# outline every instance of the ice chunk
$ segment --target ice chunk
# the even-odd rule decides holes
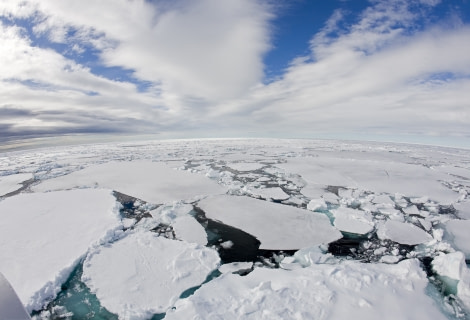
[[[131,162],[113,162],[91,166],[82,170],[63,176],[43,181],[42,183],[33,187],[34,191],[42,191],[68,189],[79,187],[98,187],[111,189],[143,200],[154,204],[167,203],[177,200],[192,199],[199,195],[220,194],[225,193],[226,189],[205,176],[174,169],[163,163],[144,161],[133,161]]]
[[[253,262],[234,262],[232,263],[225,264],[221,266],[220,266],[218,270],[222,273],[231,273],[248,270],[251,270],[253,266]]]
[[[313,211],[318,211],[325,210],[327,209],[327,205],[324,199],[320,198],[321,199],[312,199],[307,205],[307,209]]]
[[[211,219],[217,220],[240,229],[256,237],[261,242],[260,249],[286,250],[293,250],[305,247],[331,242],[341,238],[341,233],[331,225],[329,220],[326,215],[289,206],[255,199],[247,197],[231,196],[222,195],[224,196],[217,196],[209,197],[199,202],[200,208],[205,211],[207,217]]]
[[[381,239],[389,239],[400,244],[413,245],[424,243],[433,239],[428,233],[412,224],[398,221],[388,220],[384,223],[379,225],[377,232],[377,236]]]
[[[165,319],[171,320],[180,319],[325,319],[447,319],[435,303],[426,293],[428,283],[425,273],[420,269],[418,260],[407,260],[396,264],[363,264],[356,262],[347,262],[336,265],[321,264],[294,270],[258,268],[244,277],[233,274],[225,274],[204,285],[190,297],[178,301],[173,309],[168,311]]]
[[[172,226],[176,236],[176,238],[189,242],[193,242],[202,245],[207,245],[207,234],[205,230],[202,225],[198,223],[194,217],[188,215],[186,216],[181,216],[176,218],[173,223]]]
[[[205,280],[209,273],[218,267],[220,259],[215,250],[182,241],[170,240],[156,235],[150,232],[139,232],[130,235],[108,246],[101,248],[89,254],[84,263],[82,279],[97,296],[103,306],[123,319],[148,319],[155,313],[161,313],[167,311],[185,290],[201,284]]]
[[[432,266],[433,270],[441,276],[443,276],[457,280],[460,280],[463,273],[466,268],[465,259],[465,255],[461,252],[454,252],[446,254],[442,253],[434,258],[432,262]]]
[[[463,252],[467,258],[465,259],[470,259],[470,220],[451,220],[445,223],[445,239],[452,243],[455,248],[456,249]]]
[[[233,162],[235,163],[230,163],[226,166],[228,166],[233,169],[240,172],[254,171],[260,169],[265,166],[265,165],[261,163],[243,162]]]
[[[312,246],[314,247],[303,248],[294,253],[295,262],[297,262],[304,267],[310,266],[314,264],[323,264],[327,263],[332,264],[338,261],[336,259],[332,254],[324,252],[325,250],[318,246]]]
[[[250,189],[248,192],[256,196],[259,196],[266,199],[281,200],[285,200],[289,198],[289,195],[284,192],[281,188],[277,187],[272,187],[274,188],[258,188]]]
[[[0,203],[0,268],[15,289],[28,311],[40,309],[44,302],[54,297],[60,290],[60,286],[67,278],[81,257],[85,255],[89,248],[100,240],[105,241],[111,240],[114,235],[114,230],[121,228],[118,212],[118,206],[110,190],[85,189],[79,190],[44,193],[22,194],[8,198]]]
[[[462,219],[470,220],[470,202],[466,201],[467,202],[462,202],[456,203],[453,205],[454,207],[457,211],[457,216]]]
[[[383,194],[379,195],[378,195],[373,198],[372,203],[378,204],[382,204],[395,205],[395,202],[391,199],[389,195]]]
[[[374,227],[374,223],[371,214],[367,212],[355,209],[344,207],[340,207],[337,209],[331,210],[331,211],[335,218],[334,225],[340,230],[345,232],[363,235],[373,231]]]
[[[22,187],[21,183],[28,180],[33,178],[33,175],[30,173],[24,173],[20,174],[15,174],[7,176],[0,176],[0,196],[2,196],[15,191],[21,188]]]

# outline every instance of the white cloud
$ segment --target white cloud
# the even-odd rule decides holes
[[[109,79],[95,74],[91,68],[65,57],[63,53],[35,46],[24,29],[2,23],[0,30],[0,58],[2,69],[0,76],[0,94],[4,102],[0,107],[9,117],[1,120],[0,124],[18,132],[28,127],[86,128],[101,127],[107,130],[168,131],[192,135],[248,135],[313,136],[324,133],[401,135],[418,134],[461,136],[470,135],[470,92],[470,27],[453,15],[456,22],[423,27],[419,24],[428,10],[421,5],[438,6],[440,1],[375,1],[353,22],[344,23],[348,12],[336,10],[320,32],[311,36],[309,56],[295,58],[282,77],[268,84],[263,84],[263,56],[270,48],[270,23],[274,17],[272,7],[260,0],[178,0],[174,1],[114,0],[91,1],[65,0],[30,0],[18,2],[0,0],[0,14],[9,19],[18,17],[32,21],[36,36],[45,36],[51,41],[66,44],[68,53],[85,54],[91,46],[100,58],[95,63],[132,70],[134,77],[149,84],[149,89],[142,93],[134,83]],[[36,117],[35,124],[28,119],[32,114]]]

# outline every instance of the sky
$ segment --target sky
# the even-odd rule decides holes
[[[470,147],[470,0],[290,0],[0,0],[0,141],[11,139],[78,134],[128,135],[143,134],[166,138],[269,137],[278,138],[318,138],[378,140],[454,145]]]

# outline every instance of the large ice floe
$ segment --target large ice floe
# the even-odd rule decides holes
[[[110,190],[89,190],[60,191],[45,193],[22,194],[6,199],[0,203],[0,269],[10,282],[29,311],[41,308],[45,302],[52,298],[60,291],[61,285],[67,278],[72,269],[78,264],[80,258],[86,254],[89,248],[102,242],[107,242],[115,236],[115,231],[119,231],[120,221],[116,202]]]
[[[103,306],[123,319],[149,319],[156,313],[163,313],[173,305],[184,291],[198,285],[202,284],[211,271],[217,268],[220,260],[215,250],[181,241],[170,240],[148,232],[132,234],[108,246],[90,253],[84,263],[84,269],[82,278],[100,300]]]
[[[247,197],[225,196],[214,196],[203,200],[199,202],[199,206],[205,212],[207,217],[241,229],[253,235],[261,241],[260,249],[283,250],[292,250],[319,244],[332,242],[341,238],[341,233],[331,226],[330,222],[327,216],[323,214],[274,203],[259,200]]]
[[[441,147],[363,142],[259,139],[214,139],[210,140],[167,140],[59,147],[0,153],[0,271],[5,277],[0,290],[0,306],[8,305],[4,283],[7,279],[34,320],[65,319],[346,319],[470,319],[469,227],[470,213],[470,150]]]

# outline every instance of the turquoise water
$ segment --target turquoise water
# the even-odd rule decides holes
[[[101,320],[117,320],[118,316],[103,308],[97,298],[81,280],[83,269],[84,268],[81,262],[72,273],[67,281],[62,286],[62,290],[54,300],[43,311],[33,313],[32,316],[37,315],[39,320],[40,318],[49,312],[51,320],[57,319],[76,320],[88,319]]]

